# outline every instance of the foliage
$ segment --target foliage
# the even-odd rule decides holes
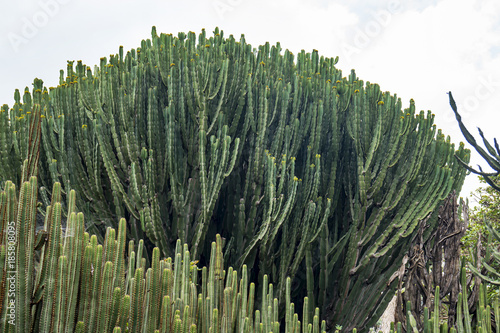
[[[384,310],[394,291],[396,283],[386,284],[400,264],[419,225],[425,219],[429,225],[425,240],[437,224],[436,209],[452,190],[460,191],[466,171],[452,158],[455,154],[467,162],[470,154],[461,144],[457,149],[433,123],[434,114],[417,111],[413,99],[405,110],[396,95],[381,91],[378,85],[360,80],[353,70],[346,78],[335,66],[338,59],[321,57],[316,50],[295,55],[279,46],[266,44],[254,49],[243,38],[225,37],[217,28],[212,36],[179,33],[177,37],[157,33],[154,27],[151,39],[142,41],[141,47],[124,54],[123,48],[92,69],[81,62],[69,62],[65,73],[61,72],[59,87],[46,89],[36,78],[33,91],[15,92],[13,107],[3,106],[0,113],[0,180],[12,179],[17,184],[21,178],[20,167],[29,147],[27,136],[33,107],[39,104],[41,112],[40,184],[41,214],[51,203],[50,189],[57,182],[61,183],[62,215],[71,216],[68,196],[73,188],[79,193],[74,204],[87,216],[87,229],[102,239],[107,227],[117,228],[117,221],[125,218],[131,239],[144,239],[150,259],[153,247],[157,246],[163,256],[174,256],[176,239],[188,244],[194,255],[204,263],[210,260],[210,240],[218,233],[227,240],[224,257],[227,264],[237,267],[248,266],[254,280],[261,282],[268,273],[283,307],[287,276],[293,279],[292,297],[309,299],[306,316],[312,317],[316,306],[329,315],[327,321],[329,329],[338,323],[346,329],[371,327]]]
[[[489,234],[488,229],[484,223],[486,219],[494,229],[500,228],[500,193],[491,187],[491,186],[479,187],[475,192],[475,195],[479,204],[471,209],[469,216],[470,224],[462,240],[464,249],[469,257],[473,255],[472,250],[476,248],[480,236],[484,240],[488,239]],[[479,176],[479,179],[482,184],[486,184],[486,183],[483,177]],[[497,177],[493,178],[495,183],[499,183]],[[493,243],[494,246],[499,245],[498,243]]]

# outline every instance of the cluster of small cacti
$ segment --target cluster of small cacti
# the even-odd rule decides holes
[[[462,289],[458,296],[458,302],[456,305],[456,323],[454,327],[448,327],[447,320],[443,319],[447,316],[446,311],[442,312],[440,301],[440,289],[438,285],[435,290],[434,301],[434,309],[430,313],[428,308],[424,309],[423,327],[420,331],[426,333],[487,333],[498,332],[498,323],[500,323],[500,307],[497,297],[493,302],[493,304],[489,304],[485,284],[480,284],[479,298],[476,307],[476,311],[474,319],[469,312],[467,279],[466,268],[462,267],[460,278],[460,282]],[[407,307],[406,327],[404,330],[402,322],[391,324],[391,333],[395,332],[399,333],[408,332],[418,333],[417,323],[413,315],[410,310],[410,305],[408,302]]]
[[[107,226],[117,229],[120,218],[125,217],[131,239],[144,239],[158,248],[162,256],[174,256],[176,240],[189,244],[194,257],[209,258],[210,240],[218,233],[228,240],[225,249],[225,260],[234,267],[248,266],[252,277],[261,282],[267,274],[283,307],[287,276],[294,280],[292,295],[298,299],[308,296],[307,315],[311,318],[317,305],[327,316],[329,326],[340,322],[347,329],[373,325],[389,301],[396,284],[386,284],[398,267],[418,224],[426,217],[431,231],[437,220],[436,209],[452,189],[461,189],[465,172],[454,159],[454,153],[467,162],[470,153],[461,145],[457,150],[433,124],[434,114],[416,111],[414,102],[405,110],[397,96],[382,92],[378,85],[359,80],[353,70],[347,78],[334,66],[338,59],[319,57],[318,52],[294,54],[277,46],[264,45],[255,50],[243,39],[225,38],[217,28],[212,37],[201,34],[158,35],[153,28],[152,39],[141,42],[141,47],[104,58],[92,69],[81,62],[68,62],[66,74],[61,70],[59,87],[45,89],[41,80],[35,80],[33,92],[26,89],[23,96],[16,90],[13,108],[4,105],[0,111],[0,181],[10,179],[17,185],[21,179],[21,165],[29,150],[29,122],[34,116],[33,110],[40,110],[41,130],[39,176],[42,215],[53,199],[49,190],[56,182],[61,182],[62,214],[70,217],[69,194],[73,188],[78,194],[73,203],[87,217],[86,226],[101,242]]]
[[[35,233],[35,219],[38,187],[36,177],[31,177],[28,182],[23,183],[18,196],[16,186],[8,180],[0,194],[0,289],[0,332],[115,332],[192,332],[316,332],[325,332],[325,321],[319,322],[319,309],[309,318],[306,310],[300,321],[290,300],[290,278],[286,283],[285,327],[280,327],[277,299],[272,284],[267,284],[267,276],[264,277],[260,307],[255,302],[255,284],[249,282],[247,269],[244,265],[240,274],[231,267],[226,271],[223,265],[222,243],[220,235],[211,245],[210,266],[199,269],[193,261],[187,246],[177,241],[173,258],[161,259],[159,248],[154,248],[149,268],[143,255],[144,244],[141,239],[137,245],[131,240],[127,248],[125,219],[120,219],[117,233],[112,227],[107,229],[103,244],[99,244],[96,236],[85,232],[84,215],[75,211],[75,190],[70,191],[65,232],[62,232],[61,184],[55,183],[52,193],[52,203],[47,207],[44,230]],[[307,297],[303,305],[307,307]]]

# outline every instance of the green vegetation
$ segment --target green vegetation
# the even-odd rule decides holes
[[[462,240],[465,259],[473,266],[480,269],[484,275],[487,272],[485,268],[481,269],[481,260],[491,267],[500,272],[500,265],[495,261],[490,249],[498,249],[500,243],[489,230],[491,229],[498,230],[500,227],[500,210],[499,212],[500,199],[499,192],[489,186],[476,189],[476,193],[478,200],[478,206],[474,207],[469,215],[469,225],[465,234]],[[489,299],[493,299],[500,296],[499,289],[497,285],[484,281]],[[485,180],[479,175],[480,180],[484,184]],[[492,179],[498,184],[497,177]]]
[[[489,234],[488,229],[483,221],[488,221],[489,224],[497,230],[500,226],[500,193],[491,187],[491,186],[479,187],[475,192],[476,197],[478,201],[478,205],[471,210],[469,214],[469,226],[463,240],[464,250],[469,251],[466,256],[474,256],[473,252],[476,246],[478,241],[487,241]],[[479,176],[480,182],[485,185],[486,183],[483,177]],[[498,183],[498,179],[494,178],[495,183]]]
[[[479,165],[477,170],[460,161],[464,167],[473,173],[479,175],[482,182],[487,183],[490,187],[478,189],[479,205],[473,212],[471,220],[471,224],[464,239],[464,247],[468,250],[466,258],[469,260],[469,267],[474,273],[477,276],[486,282],[486,288],[488,297],[492,299],[498,299],[499,294],[498,289],[499,281],[500,253],[497,249],[500,242],[500,235],[498,231],[500,220],[500,213],[499,209],[500,197],[500,187],[498,184],[500,169],[500,148],[495,138],[493,146],[486,138],[480,128],[478,131],[484,144],[485,150],[479,145],[463,123],[457,109],[457,108],[450,91],[450,103],[455,114],[461,130],[465,138],[476,150],[494,171],[486,174]]]
[[[466,234],[462,239],[465,252],[465,256],[462,257],[462,265],[460,277],[461,292],[459,292],[456,308],[451,308],[447,305],[441,308],[440,301],[443,296],[440,292],[440,286],[436,287],[434,298],[434,311],[430,312],[428,308],[424,308],[423,321],[423,332],[431,333],[446,332],[479,332],[483,333],[498,332],[500,320],[500,311],[498,294],[496,289],[500,282],[499,276],[500,256],[498,249],[500,238],[498,231],[498,208],[500,188],[497,183],[500,170],[500,148],[495,139],[493,146],[486,140],[481,130],[479,130],[486,150],[480,147],[462,122],[454,100],[450,91],[450,104],[455,114],[462,132],[469,143],[473,146],[496,172],[490,173],[484,173],[481,169],[477,170],[472,168],[458,156],[455,157],[464,167],[472,172],[480,175],[484,182],[488,183],[490,187],[477,190],[480,204],[469,216],[470,224]],[[410,305],[408,301],[406,318],[407,328],[406,332],[418,332],[416,319],[410,311]],[[456,315],[456,324],[452,327],[448,327],[448,314]],[[403,323],[398,323],[392,330],[396,332],[403,332]],[[474,275],[470,275],[468,271],[472,271]],[[450,264],[444,261],[444,265]]]
[[[144,239],[144,260],[152,268],[159,256],[176,257],[178,240],[190,248],[192,257],[203,263],[211,262],[211,241],[220,233],[225,265],[249,269],[249,278],[257,282],[257,301],[265,302],[267,282],[272,283],[281,311],[288,306],[285,294],[298,301],[306,298],[303,324],[320,310],[329,329],[341,324],[344,330],[373,327],[394,293],[396,281],[388,285],[423,220],[430,226],[422,238],[427,239],[437,223],[437,209],[452,190],[460,191],[466,171],[454,160],[454,154],[467,163],[470,153],[461,145],[457,148],[434,126],[432,113],[417,112],[413,99],[405,110],[396,95],[381,91],[378,85],[360,80],[353,71],[345,78],[335,66],[337,59],[319,57],[318,52],[293,54],[269,43],[253,50],[243,37],[238,41],[216,29],[212,38],[202,34],[158,35],[153,27],[152,39],[143,41],[140,48],[110,56],[93,69],[80,62],[69,62],[65,73],[61,71],[59,87],[45,89],[41,80],[35,79],[33,91],[15,92],[12,109],[5,105],[0,110],[0,185],[23,187],[22,162],[33,153],[33,140],[40,144],[40,161],[28,166],[38,165],[39,198],[38,213],[46,222],[52,215],[47,209],[60,201],[60,214],[69,220],[79,210],[86,216],[85,228],[105,246],[112,228],[134,240]],[[104,260],[99,267],[108,279],[118,263],[109,266]],[[39,126],[40,136],[30,136],[31,122]],[[55,275],[57,255],[48,271]],[[49,189],[61,185],[56,197]],[[126,233],[119,226],[125,221]]]
[[[446,313],[440,313],[439,286],[436,287],[434,299],[435,299],[433,312],[429,312],[429,308],[425,308],[424,317],[424,325],[423,332],[428,333],[456,332],[461,333],[489,333],[496,332],[496,323],[500,323],[500,309],[498,299],[492,304],[487,301],[486,293],[484,284],[480,286],[479,299],[477,303],[477,310],[474,320],[469,312],[466,276],[466,269],[462,268],[460,279],[461,279],[462,292],[458,296],[458,303],[456,309],[457,316],[456,327],[448,327],[448,323],[441,320],[443,314],[446,318]],[[407,316],[407,322],[409,325],[407,332],[418,332],[415,319],[409,310]],[[398,333],[403,333],[401,323],[392,329]]]
[[[0,196],[0,262],[5,263],[0,271],[0,332],[6,332],[182,332],[280,332],[278,301],[265,275],[260,307],[255,301],[255,284],[249,283],[246,265],[239,273],[231,267],[226,271],[223,266],[222,242],[219,234],[211,245],[210,266],[199,269],[193,261],[187,246],[177,241],[174,258],[161,259],[158,247],[152,251],[151,266],[147,268],[144,256],[144,241],[129,241],[127,252],[125,219],[120,219],[118,231],[107,228],[104,244],[99,244],[96,236],[85,232],[84,215],[75,211],[75,190],[69,193],[69,219],[62,221],[61,186],[58,182],[53,187],[51,204],[47,207],[44,230],[35,233],[35,220],[38,186],[34,176],[22,185],[18,195],[14,184],[8,180]],[[290,299],[290,279],[286,280],[286,289],[285,332],[320,332],[319,309],[315,310],[313,317],[304,316],[300,322]],[[63,221],[66,227],[65,234],[60,234]],[[325,332],[324,320],[320,331]],[[200,270],[202,283],[198,284]],[[307,297],[304,303],[307,308]]]

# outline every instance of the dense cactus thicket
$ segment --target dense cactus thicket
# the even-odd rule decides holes
[[[272,284],[268,284],[265,276],[260,305],[255,302],[255,284],[249,282],[247,269],[244,265],[240,273],[231,267],[226,271],[223,265],[222,242],[219,234],[211,245],[210,266],[199,270],[187,247],[177,240],[173,258],[160,259],[159,248],[152,250],[151,267],[146,266],[143,241],[130,241],[127,248],[125,219],[120,219],[117,233],[113,228],[107,228],[104,244],[99,244],[96,236],[85,232],[84,215],[75,211],[75,190],[69,192],[68,217],[62,233],[61,184],[54,183],[51,205],[47,206],[44,230],[35,233],[37,192],[37,177],[32,177],[22,185],[18,196],[16,186],[8,180],[0,194],[0,263],[0,332],[32,332],[192,332],[320,332],[319,309],[315,309],[314,317],[303,317],[300,321],[290,300],[290,278],[286,283],[286,319],[284,327],[280,328],[277,299],[274,295]],[[320,324],[323,333],[326,325],[324,321]]]
[[[193,256],[208,262],[211,241],[218,232],[224,239],[225,262],[238,268],[246,263],[252,277],[262,283],[267,273],[280,300],[284,300],[287,276],[293,278],[292,295],[298,299],[308,296],[307,316],[311,317],[317,305],[326,316],[328,325],[340,324],[347,328],[364,328],[374,324],[393,294],[396,282],[387,283],[399,266],[420,223],[427,223],[432,231],[437,221],[436,209],[452,190],[460,190],[465,173],[452,156],[468,161],[469,153],[461,144],[458,151],[433,123],[434,114],[417,112],[413,100],[405,110],[396,95],[381,91],[378,85],[360,80],[353,71],[346,77],[334,66],[338,60],[319,56],[318,52],[293,54],[277,45],[266,44],[254,49],[241,38],[225,37],[217,28],[212,36],[179,33],[178,37],[157,33],[153,27],[152,38],[142,42],[140,48],[101,59],[100,65],[90,68],[80,62],[69,62],[65,73],[61,71],[59,86],[47,89],[36,79],[32,91],[16,92],[13,108],[4,105],[0,111],[0,180],[12,179],[17,185],[21,178],[21,163],[27,154],[29,122],[39,104],[41,115],[41,141],[39,171],[41,214],[53,199],[49,190],[57,182],[61,182],[62,214],[71,217],[69,194],[73,188],[79,194],[72,203],[85,214],[87,230],[102,236],[106,227],[117,228],[117,221],[125,217],[130,238],[147,240],[148,249],[157,246],[163,256],[174,256],[176,240],[189,244]]]

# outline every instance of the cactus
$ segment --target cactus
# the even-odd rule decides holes
[[[444,313],[440,311],[441,307],[439,299],[439,286],[436,286],[434,300],[434,309],[429,316],[429,310],[426,306],[424,313],[423,332],[428,333],[453,332],[464,333],[489,333],[497,331],[500,320],[500,310],[497,298],[492,304],[487,304],[487,299],[485,289],[485,285],[480,284],[480,295],[478,303],[476,305],[477,309],[474,321],[469,313],[469,309],[470,305],[468,303],[466,270],[464,266],[460,274],[462,290],[458,297],[459,302],[456,305],[457,320],[454,327],[448,327],[448,323],[439,316]],[[406,331],[418,332],[416,320],[408,309],[408,320],[407,318],[408,327]],[[397,332],[403,332],[399,322]],[[492,319],[494,319],[495,325],[493,328]],[[445,310],[444,315],[446,318],[446,312],[450,310]]]
[[[47,207],[44,230],[34,233],[37,194],[38,190],[36,176],[23,183],[17,197],[15,185],[8,180],[0,194],[1,239],[0,246],[0,331],[5,332],[136,332],[140,331],[171,332],[253,332],[257,329],[266,332],[279,332],[278,299],[274,296],[272,284],[264,284],[261,307],[254,312],[255,285],[249,282],[247,268],[244,264],[240,273],[231,267],[226,271],[223,266],[222,240],[219,234],[211,245],[211,256],[209,268],[204,267],[202,281],[198,277],[198,267],[191,259],[187,244],[182,247],[179,239],[176,244],[175,258],[160,259],[160,250],[156,246],[152,252],[151,267],[147,268],[130,261],[128,269],[125,261],[127,225],[124,218],[120,220],[118,232],[111,228],[107,229],[103,245],[99,244],[96,237],[85,232],[84,214],[75,212],[75,190],[70,191],[69,218],[63,223],[61,203],[57,201],[61,196],[62,187],[58,182],[54,186],[52,196],[53,202]],[[288,277],[286,300],[287,323],[285,332],[299,332],[311,329],[315,332],[325,332],[325,323],[319,321],[319,309],[302,323],[303,329],[290,319],[296,316],[290,296],[290,281]],[[140,258],[141,241],[137,249],[131,241],[128,251],[129,258]],[[62,224],[67,226],[63,235],[61,228]]]
[[[493,145],[485,138],[484,134],[479,127],[478,130],[486,150],[481,147],[473,136],[468,130],[464,124],[458,111],[456,103],[450,91],[449,98],[450,105],[455,115],[461,131],[468,143],[472,145],[474,148],[494,171],[489,173],[483,172],[482,168],[478,165],[478,170],[468,165],[468,161],[464,161],[457,155],[458,162],[471,172],[482,176],[485,181],[495,190],[500,191],[500,188],[495,181],[500,172],[500,149],[496,138]],[[498,250],[493,247],[491,241],[493,237],[496,241],[500,240],[500,233],[493,227],[489,221],[485,219],[484,223],[488,230],[489,234],[484,258],[478,257],[477,267],[469,262],[468,267],[474,274],[479,281],[483,280],[492,284],[500,284],[498,271],[492,267],[491,262],[498,261],[499,255]],[[477,313],[477,326],[485,332],[491,332],[491,309],[492,307],[497,331],[500,321],[500,312],[498,304],[498,299],[495,299],[493,305],[488,305],[486,295],[485,286],[481,284],[479,294],[479,301]],[[469,315],[468,311],[464,308],[464,315],[466,324]],[[465,285],[465,267],[462,273],[462,284]],[[470,324],[465,326],[465,332],[471,332]],[[467,295],[463,294],[464,306],[467,299]]]
[[[34,91],[16,92],[14,107],[3,106],[0,113],[0,181],[13,180],[16,185],[21,181],[21,166],[29,147],[26,137],[34,105],[40,104],[41,133],[39,173],[41,212],[52,203],[48,189],[60,182],[61,215],[71,219],[70,192],[76,190],[75,207],[86,215],[86,229],[97,236],[92,244],[90,264],[107,253],[96,244],[104,242],[108,227],[116,229],[121,218],[126,218],[129,239],[145,239],[144,251],[151,257],[155,245],[163,256],[176,257],[176,240],[189,244],[193,256],[206,263],[210,257],[211,245],[207,240],[219,233],[226,239],[224,259],[230,266],[251,268],[250,277],[262,283],[266,273],[283,311],[287,276],[295,280],[291,293],[298,300],[308,295],[307,317],[312,319],[314,308],[330,309],[327,328],[339,323],[347,329],[368,327],[384,309],[396,285],[385,285],[397,268],[419,223],[433,213],[450,191],[461,187],[466,172],[453,159],[454,153],[467,162],[470,154],[461,144],[456,152],[454,146],[435,126],[432,113],[417,112],[414,102],[405,110],[396,95],[381,91],[378,85],[359,80],[353,70],[347,78],[334,66],[339,59],[320,57],[318,52],[293,54],[277,45],[264,44],[254,51],[242,35],[239,41],[217,29],[212,36],[180,33],[177,37],[157,33],[154,27],[151,39],[142,41],[141,46],[124,54],[123,48],[92,69],[81,62],[68,62],[66,72],[61,71],[59,87],[46,89],[40,80],[35,80]],[[146,288],[140,284],[128,281],[119,291]],[[261,301],[263,284],[259,283],[256,297]],[[118,270],[115,264],[98,269]],[[102,296],[112,297],[114,289]],[[85,280],[90,286],[99,282]]]
[[[484,134],[480,128],[477,129],[483,141],[486,151],[479,145],[474,137],[465,126],[459,113],[458,112],[457,106],[451,92],[448,92],[450,105],[455,115],[461,131],[467,141],[480,155],[495,172],[489,173],[485,173],[479,165],[477,170],[467,164],[469,162],[462,160],[459,155],[456,158],[465,168],[471,172],[482,176],[486,182],[493,188],[498,191],[500,191],[500,187],[495,183],[492,177],[497,176],[500,172],[500,148],[495,137],[494,142],[494,148],[485,137]]]

